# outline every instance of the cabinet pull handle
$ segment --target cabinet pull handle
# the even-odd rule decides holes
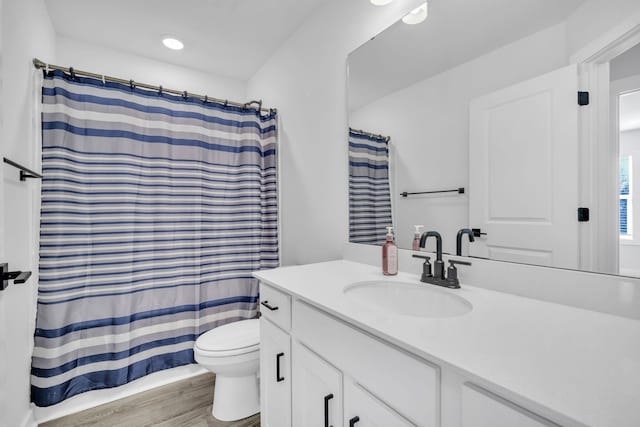
[[[324,427],[333,427],[329,425],[329,402],[334,396],[333,394],[329,394],[324,397]]]
[[[285,378],[280,376],[280,360],[284,355],[284,353],[278,353],[276,357],[276,378],[277,382],[280,382],[285,380]]]
[[[278,310],[279,307],[277,306],[274,307],[274,306],[269,305],[268,301],[262,301],[261,304],[262,305],[269,309],[270,311],[274,311]]]
[[[349,420],[349,427],[354,427],[356,423],[360,421],[360,420],[359,416],[355,416]]]

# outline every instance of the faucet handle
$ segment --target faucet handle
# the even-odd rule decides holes
[[[417,255],[413,254],[412,257],[417,258],[424,259],[422,276],[421,277],[421,281],[426,283],[429,278],[433,277],[432,272],[432,267],[430,263],[430,261],[431,257],[427,256]]]
[[[446,280],[450,285],[450,287],[454,288],[458,288],[460,287],[458,278],[456,265],[465,265],[469,266],[472,265],[471,262],[463,261],[449,260],[449,266],[447,269],[447,276]]]

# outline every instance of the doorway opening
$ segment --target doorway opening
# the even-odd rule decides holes
[[[628,126],[621,131],[621,106],[639,95],[632,95],[640,90],[640,14],[637,14],[588,45],[571,57],[571,62],[579,66],[579,90],[591,93],[588,107],[580,109],[580,205],[590,207],[592,211],[591,221],[582,223],[580,233],[580,263],[583,270],[640,277],[640,257],[635,257],[632,262],[625,262],[623,258],[635,234],[640,239],[640,221],[635,218],[640,212],[638,205],[640,196],[632,192],[640,189],[640,185],[634,185],[633,180],[640,177],[640,166],[634,166],[640,159],[639,154],[629,155],[621,145],[621,139],[628,139],[624,132],[632,129]]]
[[[618,213],[619,253],[618,262],[619,274],[623,275],[640,277],[640,210],[637,206],[640,201],[640,147],[640,43],[610,61],[611,124],[615,143],[618,149]]]

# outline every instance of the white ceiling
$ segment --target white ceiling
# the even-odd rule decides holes
[[[251,77],[268,58],[303,22],[323,0],[156,0],[152,1],[132,0],[45,0],[53,24],[58,35],[86,41],[171,63],[210,72],[222,76],[246,80]],[[181,51],[170,51],[161,44],[162,34],[172,34],[184,42],[185,48]]]
[[[565,20],[584,0],[429,0],[429,16],[422,24],[408,25],[400,21],[352,53],[349,58],[349,109],[353,110],[393,92],[430,77]]]
[[[640,129],[640,90],[621,96],[620,99],[620,131],[626,131]]]

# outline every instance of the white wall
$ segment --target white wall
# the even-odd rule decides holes
[[[3,205],[5,237],[1,243],[4,247],[4,261],[9,262],[12,269],[31,270],[34,274],[27,284],[13,285],[0,294],[0,312],[4,318],[0,325],[0,352],[2,359],[0,367],[2,382],[0,390],[0,426],[20,426],[32,423],[29,401],[30,391],[30,369],[35,321],[37,282],[37,251],[39,203],[39,181],[19,182],[17,169],[3,165],[5,201]],[[55,35],[43,0],[22,1],[18,0],[4,0],[2,16],[2,111],[3,121],[2,136],[4,156],[38,170],[39,166],[39,132],[35,110],[36,101],[40,98],[36,95],[36,79],[38,74],[30,63],[35,55],[49,61],[55,61]]]
[[[392,94],[357,110],[350,116],[350,125],[355,128],[391,136],[394,149],[393,174],[397,191],[425,191],[463,187],[469,188],[469,102],[474,98],[559,68],[568,63],[565,24],[559,24]],[[469,226],[468,197],[454,195],[396,197],[396,233],[400,248],[410,248],[415,224],[425,224],[425,230],[438,230],[443,236],[443,250],[455,254],[457,230]],[[435,249],[435,241],[430,241],[428,248]]]
[[[185,90],[192,93],[241,102],[246,102],[246,82],[241,80],[222,77],[196,70],[167,63],[75,39],[63,37],[57,37],[57,65],[70,66],[85,71],[108,75],[115,77],[127,79],[178,90]]]
[[[384,7],[375,7],[365,0],[356,1],[332,0],[322,6],[290,37],[249,81],[248,90],[249,97],[262,97],[267,105],[277,107],[281,118],[280,136],[281,158],[280,168],[282,235],[282,261],[284,265],[313,262],[341,257],[341,245],[348,235],[348,197],[346,85],[346,60],[347,54],[418,5],[420,0],[400,0]]]
[[[637,0],[587,0],[567,19],[567,45],[570,56],[575,53],[617,26],[631,16],[640,13],[640,2]]]
[[[630,240],[621,240],[620,249],[620,273],[627,275],[640,276],[640,210],[638,201],[640,201],[640,129],[623,132],[620,135],[620,156],[632,156],[632,179],[631,186],[633,202],[633,238]]]

